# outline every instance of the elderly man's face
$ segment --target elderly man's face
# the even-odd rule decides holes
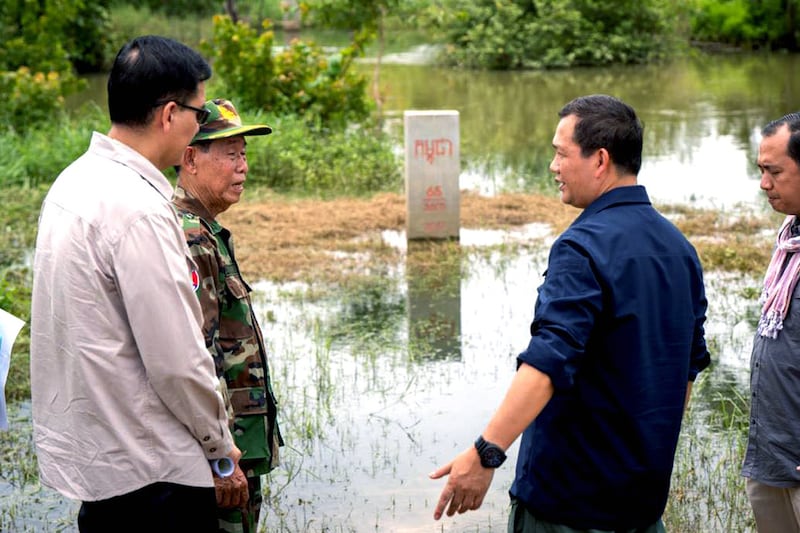
[[[212,141],[207,153],[198,147],[195,152],[196,175],[192,178],[195,184],[194,193],[205,206],[215,216],[239,201],[244,188],[248,167],[246,155],[246,143],[244,135]]]
[[[760,144],[757,163],[761,173],[760,187],[766,194],[771,207],[778,212],[790,215],[800,215],[800,169],[797,164],[788,154],[788,144],[790,133],[787,125],[782,125],[774,135],[763,138]]]

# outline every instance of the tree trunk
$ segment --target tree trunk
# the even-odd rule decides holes
[[[379,128],[382,127],[382,98],[380,90],[380,72],[381,62],[385,44],[384,23],[386,12],[386,6],[380,5],[380,14],[377,23],[377,45],[378,45],[374,70],[373,75],[372,92],[376,105],[377,123]]]
[[[786,3],[786,21],[787,25],[786,29],[787,35],[787,48],[791,51],[798,51],[798,46],[797,33],[798,29],[796,25],[797,23],[797,7],[798,2],[795,0],[788,0]]]
[[[225,11],[230,17],[235,25],[239,20],[239,18],[235,3],[235,0],[225,0]]]

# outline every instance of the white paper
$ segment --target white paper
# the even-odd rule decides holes
[[[11,351],[14,342],[20,330],[24,324],[22,320],[0,308],[0,430],[7,430],[8,426],[5,396],[5,387],[9,371]]]
[[[235,470],[235,465],[232,459],[228,457],[224,457],[217,459],[209,460],[209,462],[213,471],[218,477],[223,478],[231,476]]]

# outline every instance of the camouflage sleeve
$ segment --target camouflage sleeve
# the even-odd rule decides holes
[[[207,348],[214,361],[216,372],[220,382],[221,390],[230,419],[233,420],[233,411],[223,373],[223,352],[219,344],[220,310],[219,306],[220,276],[216,239],[202,226],[192,228],[184,228],[188,247],[197,268],[196,277],[193,272],[194,288],[202,309],[203,321],[202,331]]]

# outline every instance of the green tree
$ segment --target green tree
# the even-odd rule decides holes
[[[415,19],[414,15],[421,9],[423,2],[416,0],[305,0],[300,3],[300,9],[306,16],[306,21],[312,24],[319,24],[326,27],[349,30],[352,36],[352,46],[358,55],[362,56],[366,47],[374,41],[378,42],[372,77],[372,97],[377,107],[378,115],[381,114],[380,76],[382,59],[386,43],[387,19],[410,21]]]
[[[131,4],[140,7],[146,7],[154,12],[158,12],[170,16],[209,16],[220,11],[223,8],[224,0],[140,0],[135,2],[128,0],[115,0],[115,4]]]
[[[5,70],[15,70],[21,66],[28,66],[32,71],[45,72],[54,71],[63,72],[74,67],[79,72],[97,71],[103,69],[111,52],[112,42],[108,9],[111,0],[4,0],[0,5],[0,66]]]
[[[618,63],[641,63],[662,58],[675,50],[681,40],[681,29],[688,0],[621,0],[614,2],[598,0],[444,0],[429,11],[445,42],[442,59],[446,63],[471,68],[510,69],[561,67]]]
[[[698,41],[722,43],[744,48],[764,48],[797,51],[800,44],[798,17],[800,6],[800,0],[695,0],[692,14],[691,37]]]
[[[352,47],[359,56],[364,54],[364,49],[370,42],[377,40],[378,45],[373,75],[372,94],[380,116],[380,68],[385,45],[385,28],[387,16],[391,13],[396,13],[409,2],[402,0],[307,0],[301,3],[301,11],[307,14],[308,19],[327,27],[350,30],[352,34]]]
[[[18,131],[24,131],[47,119],[63,108],[64,97],[85,87],[75,73],[101,69],[107,60],[111,43],[108,14],[108,0],[4,0],[0,6],[0,96],[5,104],[0,108],[0,122]]]
[[[234,23],[229,16],[216,15],[214,19],[214,33],[211,41],[201,43],[201,49],[212,62],[216,75],[211,79],[217,92],[228,95],[244,107],[264,110],[274,114],[296,114],[302,116],[307,123],[319,129],[344,127],[351,122],[360,122],[369,117],[371,109],[365,93],[366,79],[351,67],[358,51],[353,47],[346,47],[330,55],[312,42],[293,40],[289,46],[273,50],[274,34],[271,21],[265,20],[260,31],[242,22]]]

